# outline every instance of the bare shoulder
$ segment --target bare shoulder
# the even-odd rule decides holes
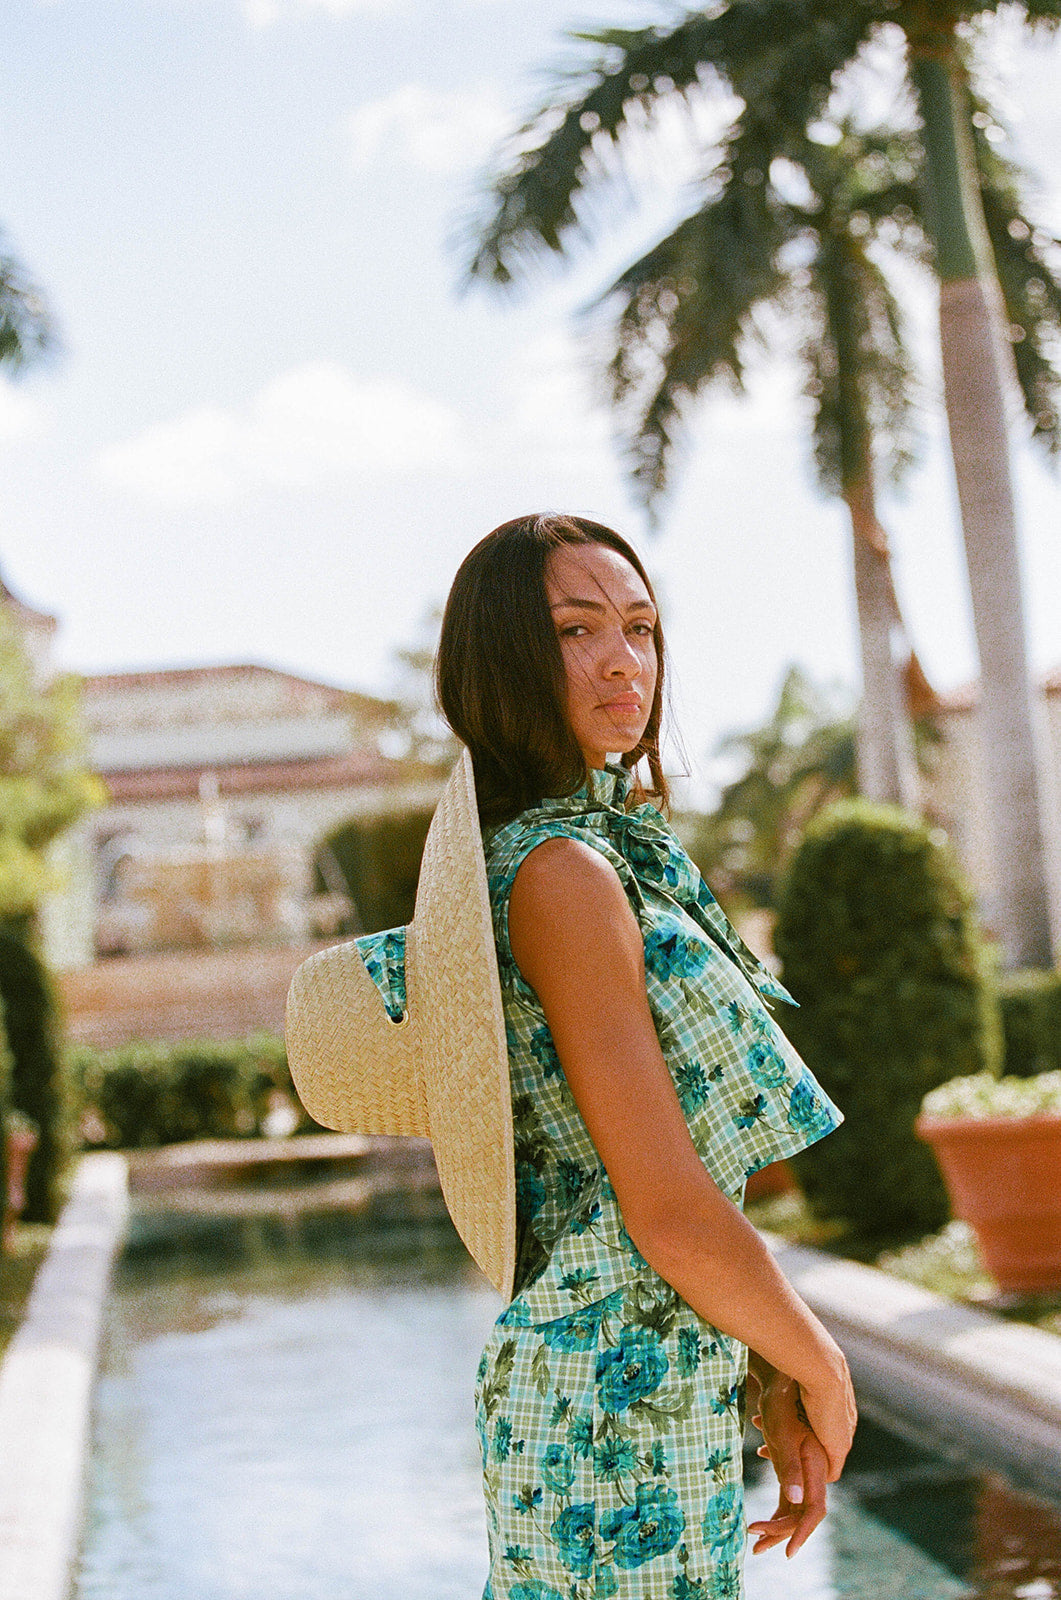
[[[639,966],[644,951],[638,925],[617,872],[603,854],[583,841],[567,837],[553,837],[544,841],[526,856],[515,876],[509,906],[509,928],[512,950],[522,974],[535,986],[560,971],[588,973],[589,968],[624,953]]]
[[[544,839],[525,856],[517,871],[514,888],[518,885],[523,896],[554,897],[557,891],[569,890],[579,895],[623,893],[618,874],[603,854],[584,841],[570,836],[558,835]]]

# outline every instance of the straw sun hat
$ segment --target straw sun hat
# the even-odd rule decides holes
[[[443,1195],[458,1232],[483,1273],[506,1298],[511,1298],[515,1248],[515,1187],[510,1083],[504,1021],[471,758],[464,748],[438,803],[425,843],[412,922],[406,927],[340,944],[314,955],[296,970],[287,1000],[286,1035],[291,1075],[304,1106],[319,1123],[337,1130],[376,1134],[428,1135],[432,1142]]]

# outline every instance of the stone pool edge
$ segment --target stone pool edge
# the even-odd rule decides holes
[[[0,1369],[0,1600],[68,1600],[80,1539],[93,1388],[96,1375],[103,1312],[114,1260],[124,1234],[128,1211],[127,1165],[120,1153],[96,1152],[81,1157],[46,1256],[38,1271],[22,1323],[9,1344]]]
[[[1061,1499],[1061,1338],[950,1301],[879,1271],[768,1235],[768,1242],[785,1273],[842,1344],[848,1356],[864,1410],[899,1433],[952,1454],[1002,1468],[1020,1483]],[[69,1600],[80,1540],[92,1401],[103,1313],[114,1260],[124,1236],[129,1207],[127,1163],[120,1154],[99,1152],[81,1158],[49,1251],[38,1273],[24,1319],[0,1367],[0,1600]]]
[[[845,1350],[863,1410],[894,1432],[947,1454],[1002,1469],[1020,1485],[1061,1499],[1061,1337],[958,1304],[876,1269],[765,1235],[782,1270]]]

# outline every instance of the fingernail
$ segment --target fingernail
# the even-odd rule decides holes
[[[802,1485],[795,1484],[785,1489],[786,1496],[790,1503],[795,1505],[803,1503],[804,1493]]]

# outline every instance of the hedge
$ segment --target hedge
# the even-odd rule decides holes
[[[854,800],[832,806],[809,826],[783,884],[774,938],[785,981],[801,1009],[781,1008],[780,1021],[818,1079],[844,1112],[845,1126],[796,1158],[796,1169],[809,1203],[819,1216],[841,1219],[856,1236],[881,1242],[933,1231],[949,1217],[946,1193],[932,1155],[912,1131],[924,1093],[951,1078],[999,1068],[1000,1031],[987,951],[975,923],[970,896],[943,835],[900,809]]]
[[[55,1222],[61,1201],[61,1181],[73,1147],[73,1121],[68,1079],[59,1050],[57,1000],[49,975],[39,959],[20,939],[0,933],[0,991],[11,1058],[10,1107],[30,1120],[38,1129],[38,1143],[29,1164],[26,1183],[26,1200],[22,1215],[26,1221]]]
[[[7,1152],[6,1135],[11,1120],[19,1115],[12,1108],[11,1096],[12,1061],[2,1021],[3,1010],[0,1004],[0,1232],[2,1232],[6,1216],[7,1204]]]
[[[999,998],[1004,1044],[1004,1071],[1008,1076],[1028,1077],[1044,1072],[1061,1070],[1061,974],[1055,972],[1025,971],[1005,975],[1000,984]]]
[[[255,1137],[268,1131],[268,1115],[278,1104],[289,1103],[299,1117],[295,1132],[319,1127],[299,1105],[289,1075],[283,1039],[267,1033],[233,1041],[182,1041],[171,1043],[136,1043],[102,1052],[82,1045],[69,1052],[70,1067],[82,1099],[82,1137],[86,1144],[111,1148],[144,1148],[202,1138]]]
[[[433,811],[429,809],[350,820],[328,836],[323,845],[337,861],[357,914],[341,931],[348,933],[370,933],[402,925],[412,921],[419,868]],[[316,875],[318,892],[327,886],[318,865]]]

